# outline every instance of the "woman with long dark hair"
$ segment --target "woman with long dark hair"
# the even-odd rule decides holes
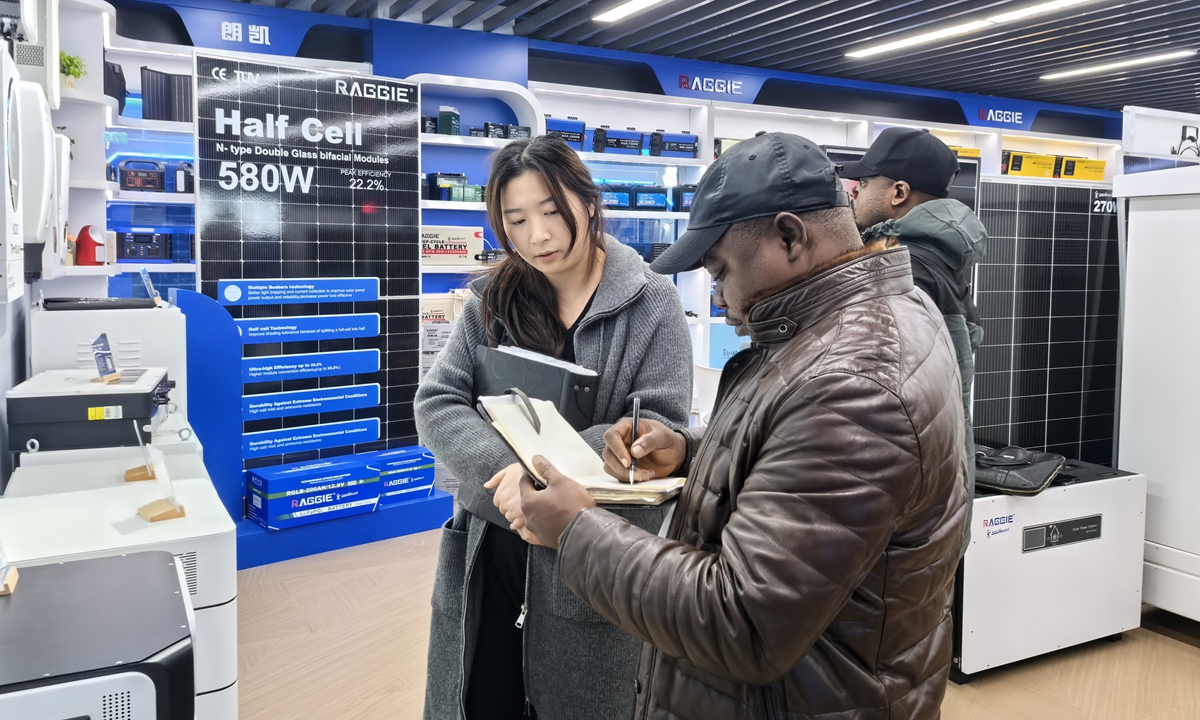
[[[514,345],[582,365],[599,373],[593,425],[581,433],[597,453],[603,451],[603,431],[630,413],[634,396],[640,398],[642,415],[679,428],[687,422],[692,392],[690,339],[678,294],[670,281],[653,273],[636,252],[605,235],[601,194],[578,155],[560,138],[545,136],[508,143],[494,158],[486,196],[489,221],[507,257],[495,268],[470,284],[472,293],[448,343],[418,390],[414,411],[421,439],[460,481],[460,499],[494,490],[498,498],[516,492],[523,471],[515,456],[472,406],[473,367],[476,346]],[[427,720],[505,720],[537,716],[544,720],[623,720],[632,716],[641,643],[605,621],[562,586],[555,552],[522,539],[523,519],[517,518],[509,529],[488,522],[458,505],[453,519],[444,527],[434,590],[425,714]],[[658,531],[666,509],[627,507],[616,511],[647,529]]]

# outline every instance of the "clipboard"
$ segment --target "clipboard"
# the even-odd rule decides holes
[[[494,504],[492,493],[485,490],[481,493],[468,483],[463,483],[459,489],[458,498],[466,510],[478,517],[509,532],[516,534],[511,528],[510,523]],[[503,393],[519,397],[533,425],[540,433],[541,422],[527,395],[519,389],[511,388]],[[500,437],[517,458],[536,488],[545,489],[545,485],[529,467],[525,465],[516,451],[502,435]],[[490,425],[493,421],[483,404],[477,401],[476,408],[481,417]]]

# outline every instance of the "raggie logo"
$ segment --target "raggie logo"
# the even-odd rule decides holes
[[[1023,123],[1023,112],[998,110],[983,108],[978,108],[978,118],[984,121],[1022,125]]]
[[[990,538],[995,535],[1006,533],[1010,531],[1014,521],[1014,514],[1009,515],[983,519],[983,525],[986,529],[986,537]]]
[[[691,77],[684,75],[679,75],[679,88],[699,92],[739,95],[742,95],[742,82],[717,78]]]

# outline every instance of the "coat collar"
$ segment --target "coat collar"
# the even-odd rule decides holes
[[[754,305],[750,311],[747,326],[751,339],[757,343],[778,343],[790,339],[828,315],[845,307],[875,298],[903,294],[914,289],[908,250],[902,246],[870,253],[821,272],[778,294]]]
[[[648,267],[640,254],[609,235],[605,235],[605,262],[600,281],[590,308],[586,316],[580,322],[580,326],[593,318],[611,314],[619,310],[641,295],[648,284],[647,275]],[[490,273],[474,279],[468,286],[473,293],[480,297],[490,278]]]

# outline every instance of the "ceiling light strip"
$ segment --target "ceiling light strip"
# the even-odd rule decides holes
[[[1198,52],[1195,50],[1185,50],[1104,64],[1053,73],[1041,76],[1040,80],[1055,80],[1086,75],[1096,74],[1124,68],[1160,63],[1195,56]]]
[[[618,21],[635,13],[660,3],[664,0],[630,0],[630,1],[594,17],[594,21],[609,23]]]

